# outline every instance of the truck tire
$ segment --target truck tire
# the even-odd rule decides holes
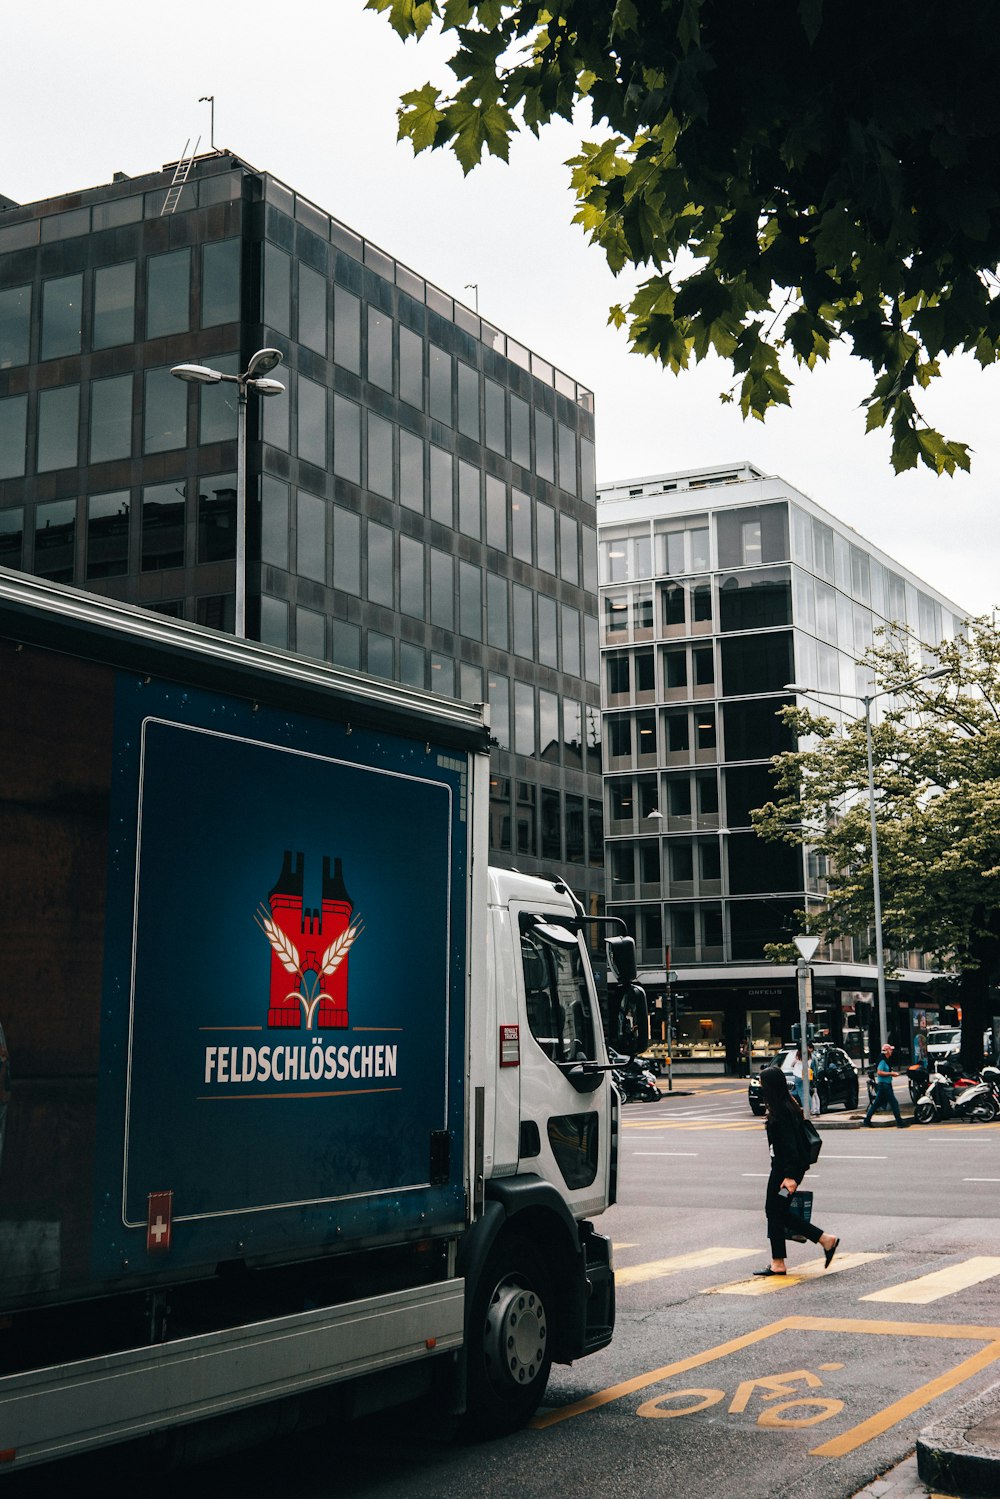
[[[521,1427],[535,1411],[544,1393],[551,1365],[547,1303],[552,1304],[545,1265],[533,1245],[515,1234],[503,1235],[489,1252],[470,1307],[466,1427],[470,1435],[482,1438],[502,1435]]]

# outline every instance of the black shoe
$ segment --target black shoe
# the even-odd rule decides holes
[[[839,1246],[840,1240],[838,1237],[831,1248],[824,1251],[825,1257],[825,1269],[829,1268],[833,1258]]]
[[[776,1271],[769,1266],[760,1270],[754,1271],[753,1275],[757,1277],[770,1277],[783,1276],[787,1274],[787,1271]]]

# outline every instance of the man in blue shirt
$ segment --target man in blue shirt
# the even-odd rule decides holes
[[[890,1062],[894,1049],[889,1043],[882,1045],[880,1060],[876,1072],[876,1090],[863,1121],[863,1126],[870,1126],[872,1114],[877,1110],[891,1108],[898,1128],[907,1128],[909,1122],[902,1119],[893,1088],[893,1079],[897,1074],[891,1069]]]

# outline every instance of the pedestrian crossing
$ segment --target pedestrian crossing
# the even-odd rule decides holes
[[[859,1296],[857,1300],[908,1305],[928,1305],[987,1282],[1000,1279],[1000,1256],[976,1256],[966,1258],[937,1270],[883,1286]],[[702,1294],[737,1296],[779,1295],[795,1287],[882,1262],[887,1272],[898,1257],[889,1253],[839,1250],[829,1268],[824,1268],[822,1257],[792,1268],[786,1276],[763,1277],[751,1276],[700,1288]],[[766,1252],[733,1246],[707,1246],[701,1249],[616,1268],[616,1283],[620,1289],[651,1283],[680,1273],[715,1268],[746,1259],[766,1259]],[[636,1244],[615,1244],[616,1251],[639,1248]]]

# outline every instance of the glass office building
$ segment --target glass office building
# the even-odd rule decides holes
[[[0,197],[0,563],[220,629],[233,630],[235,605],[236,433],[235,386],[182,384],[170,368],[186,361],[237,374],[259,347],[280,349],[283,396],[249,402],[247,633],[279,647],[489,706],[494,740],[491,858],[526,870],[566,877],[592,910],[603,901],[594,414],[590,391],[268,174],[222,152],[196,159],[176,202],[168,198],[174,168],[25,206]]]
[[[796,1010],[794,969],[766,961],[764,944],[789,941],[797,929],[795,914],[822,900],[825,873],[812,851],[760,840],[751,828],[750,811],[772,797],[771,757],[793,743],[775,712],[794,698],[784,690],[789,682],[847,696],[840,709],[849,717],[861,709],[849,696],[870,690],[867,674],[858,664],[879,627],[893,622],[916,641],[937,642],[961,628],[961,610],[778,477],[770,478],[746,464],[644,478],[600,487],[598,507],[608,913],[622,916],[636,937],[644,979],[653,997],[663,995],[670,968],[688,1004],[679,1039],[682,1060],[734,1071],[741,1043],[748,1039],[757,1064],[789,1037]],[[814,965],[814,1007],[821,1029],[856,1052],[857,1033],[875,992],[875,968],[859,940],[821,949]],[[925,1011],[920,996],[929,977],[918,954],[890,954],[886,965],[901,971],[887,986],[900,1041]]]

